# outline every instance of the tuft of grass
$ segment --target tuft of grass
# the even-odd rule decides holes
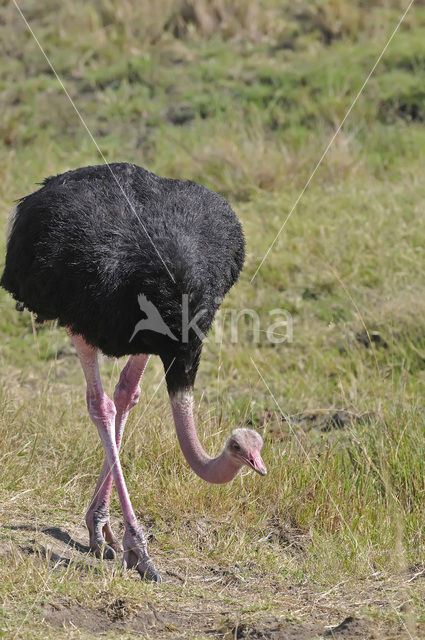
[[[179,451],[163,385],[152,395],[164,372],[153,357],[143,380],[141,401],[130,417],[122,450],[123,468],[138,517],[148,533],[152,553],[166,580],[160,588],[141,583],[114,563],[96,561],[85,553],[84,516],[104,454],[86,413],[82,372],[63,331],[54,325],[36,326],[29,313],[18,314],[6,292],[0,292],[1,381],[0,410],[0,636],[18,638],[164,637],[244,637],[294,625],[300,637],[319,636],[351,616],[383,638],[424,635],[424,395],[425,387],[423,171],[425,143],[423,101],[423,5],[415,4],[293,213],[286,218],[407,4],[400,1],[278,3],[274,0],[155,2],[37,3],[27,0],[21,7],[81,112],[107,160],[136,162],[162,175],[195,179],[227,196],[242,220],[247,240],[247,264],[239,282],[226,299],[205,347],[197,382],[197,426],[206,449],[215,455],[232,428],[251,425],[263,434],[268,475],[264,480],[244,472],[229,486],[207,486],[189,471]],[[11,2],[0,8],[2,114],[0,120],[2,230],[14,200],[30,192],[43,177],[102,160]],[[294,340],[272,344],[265,335],[277,308],[290,313]],[[102,359],[102,376],[111,394],[123,362]],[[258,340],[245,309],[254,309],[261,320]],[[114,494],[111,507],[115,529],[121,534],[118,502]],[[252,284],[250,280],[276,235],[280,236]]]

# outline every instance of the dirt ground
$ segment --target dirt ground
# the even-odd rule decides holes
[[[0,556],[19,556],[24,560],[36,563],[48,563],[51,570],[61,572],[73,567],[98,579],[100,598],[95,602],[81,602],[48,590],[39,606],[35,606],[31,616],[39,625],[63,631],[79,629],[84,637],[132,635],[153,638],[200,638],[298,640],[316,640],[324,638],[353,639],[400,639],[409,637],[409,632],[398,625],[390,624],[381,617],[362,614],[362,611],[388,608],[388,588],[384,589],[377,583],[366,584],[355,594],[338,584],[326,593],[319,593],[313,584],[289,584],[282,594],[282,585],[269,583],[267,589],[275,592],[275,605],[253,615],[245,615],[243,607],[238,607],[236,603],[245,604],[256,597],[262,578],[253,566],[251,579],[241,578],[236,567],[234,572],[217,568],[197,566],[181,559],[175,560],[155,548],[154,557],[161,570],[165,588],[173,586],[182,597],[170,598],[170,593],[158,599],[156,595],[163,589],[163,585],[154,587],[155,597],[144,597],[140,603],[121,597],[114,598],[109,589],[102,593],[102,577],[120,570],[120,561],[102,562],[89,553],[85,528],[79,525],[66,529],[53,526],[39,526],[17,521],[1,529]],[[193,587],[202,587],[202,596],[193,598]],[[132,577],[136,583],[140,580],[135,573]],[[120,523],[115,521],[115,529],[120,530]],[[223,591],[228,595],[223,606]]]

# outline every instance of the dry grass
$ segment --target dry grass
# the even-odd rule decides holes
[[[245,473],[228,486],[211,488],[193,476],[183,461],[177,445],[164,387],[151,397],[163,374],[157,359],[149,363],[140,403],[130,418],[122,453],[124,469],[137,514],[151,537],[151,551],[166,580],[161,588],[140,583],[132,573],[122,574],[117,563],[98,562],[85,553],[84,513],[102,460],[101,446],[85,412],[82,373],[63,331],[54,326],[34,327],[28,314],[17,314],[6,293],[0,294],[1,373],[0,424],[0,634],[8,638],[180,637],[277,638],[288,632],[296,640],[333,637],[423,638],[425,459],[423,401],[425,381],[423,180],[423,5],[417,2],[252,285],[250,280],[406,5],[400,2],[303,2],[279,4],[271,0],[184,2],[59,3],[51,0],[44,6],[28,0],[22,6],[108,159],[134,161],[164,175],[195,178],[229,197],[242,221],[248,242],[245,273],[223,305],[224,329],[221,344],[209,337],[197,381],[197,421],[202,440],[210,453],[219,451],[228,431],[237,426],[252,425],[264,434],[268,476],[264,480]],[[98,155],[11,3],[0,8],[3,48],[0,87],[4,104],[0,119],[2,227],[14,199],[32,190],[44,176],[99,161]],[[264,337],[254,344],[249,320],[239,320],[239,341],[233,343],[228,322],[232,309],[255,308],[265,330],[272,310],[283,307],[292,314],[294,342],[272,345]],[[106,360],[101,365],[106,388],[111,393],[122,363]],[[111,506],[117,531],[119,507],[115,495]]]

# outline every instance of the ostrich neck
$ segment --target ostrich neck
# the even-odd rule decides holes
[[[221,484],[231,481],[237,474],[240,469],[241,465],[234,461],[226,454],[225,449],[217,458],[211,458],[204,450],[198,438],[193,416],[193,397],[191,391],[180,391],[170,398],[178,440],[184,456],[190,466],[197,475],[208,482]]]

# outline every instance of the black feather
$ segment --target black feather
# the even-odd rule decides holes
[[[187,294],[190,318],[204,310],[197,326],[206,335],[221,300],[238,278],[244,259],[244,240],[242,230],[234,212],[224,198],[201,185],[188,181],[161,178],[142,168],[125,162],[77,169],[45,180],[40,189],[20,200],[8,244],[5,268],[0,284],[20,303],[38,315],[39,319],[55,319],[107,355],[119,357],[127,354],[154,353],[161,357],[166,369],[173,363],[166,377],[170,390],[193,385],[203,344],[195,332],[190,330],[187,344],[181,339],[182,295]],[[144,294],[156,307],[177,340],[150,330],[139,331],[130,342],[135,325],[143,316],[138,303],[138,294]]]

